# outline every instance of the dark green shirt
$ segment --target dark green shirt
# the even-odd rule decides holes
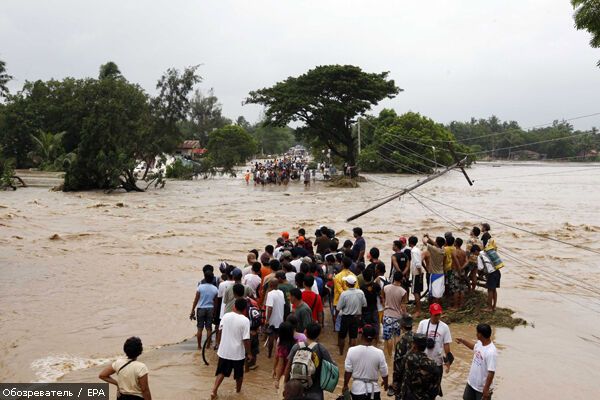
[[[295,314],[298,320],[297,332],[303,333],[306,328],[312,321],[312,312],[310,308],[306,303],[302,302],[295,310]]]

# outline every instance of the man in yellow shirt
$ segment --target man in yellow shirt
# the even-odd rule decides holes
[[[348,289],[347,283],[344,278],[348,276],[355,276],[350,269],[350,267],[352,264],[352,260],[348,257],[344,257],[342,260],[342,270],[336,274],[333,280],[334,286],[334,291],[333,304],[336,308],[341,293]],[[340,326],[341,318],[336,318],[335,323],[335,330],[339,331]]]

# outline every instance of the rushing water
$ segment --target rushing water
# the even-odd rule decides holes
[[[126,336],[141,335],[146,350],[141,359],[151,368],[150,385],[156,398],[207,398],[213,382],[214,366],[204,367],[193,341],[166,346],[192,336],[196,326],[187,318],[202,265],[225,260],[241,266],[247,250],[273,243],[279,232],[304,227],[311,233],[320,223],[335,228],[342,239],[350,238],[352,226],[363,226],[368,247],[379,246],[386,261],[391,253],[391,242],[400,235],[430,233],[434,235],[483,222],[481,218],[425,200],[422,200],[449,221],[424,208],[411,196],[392,202],[348,224],[345,219],[414,180],[413,176],[373,175],[357,189],[328,188],[320,181],[307,188],[293,183],[286,187],[247,187],[242,178],[171,182],[163,189],[141,193],[61,193],[48,190],[57,181],[47,176],[22,174],[35,186],[13,192],[0,192],[0,381],[97,381],[98,366],[119,355]],[[600,256],[592,253],[490,223],[506,263],[498,305],[513,308],[533,326],[497,330],[494,337],[500,350],[498,361],[496,399],[587,399],[599,396],[600,362]],[[469,171],[476,184],[470,188],[460,173],[452,172],[418,189],[417,193],[501,222],[573,243],[600,249],[600,166],[591,164],[525,164],[517,165],[477,165]],[[220,391],[220,399],[282,398],[273,387],[271,377],[272,362],[260,358],[260,368],[248,374],[240,396],[235,396],[233,380],[226,380]],[[444,381],[445,399],[459,398],[470,366],[470,352],[453,344],[458,359]],[[453,336],[474,336],[474,326],[450,326]],[[335,339],[329,332],[322,339],[333,349]]]

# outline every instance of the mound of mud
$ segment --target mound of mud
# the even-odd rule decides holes
[[[366,178],[359,176],[355,178],[351,178],[346,176],[334,176],[329,180],[328,185],[329,187],[346,188],[355,188],[359,187],[359,182],[367,182]]]
[[[474,292],[470,292],[465,295],[465,303],[462,309],[458,310],[450,310],[451,303],[449,299],[445,298],[442,300],[443,314],[443,321],[447,323],[459,323],[463,324],[476,325],[480,323],[486,323],[493,327],[491,328],[504,327],[513,329],[519,326],[525,326],[529,323],[523,319],[514,317],[514,311],[510,309],[497,307],[495,312],[482,311],[486,308],[487,294],[480,290]],[[422,316],[419,320],[429,317],[427,310],[429,306],[424,302],[422,305]],[[411,313],[414,311],[414,305],[409,305],[408,308]]]

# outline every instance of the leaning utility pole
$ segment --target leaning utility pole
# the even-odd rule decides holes
[[[470,185],[472,185],[472,183],[464,169],[464,164],[467,158],[466,157],[461,160],[447,167],[443,170],[427,177],[427,178],[422,181],[417,182],[392,195],[386,199],[372,207],[350,217],[345,221],[350,222],[396,199],[433,180],[445,174],[451,170],[457,168],[461,169],[466,178]]]

